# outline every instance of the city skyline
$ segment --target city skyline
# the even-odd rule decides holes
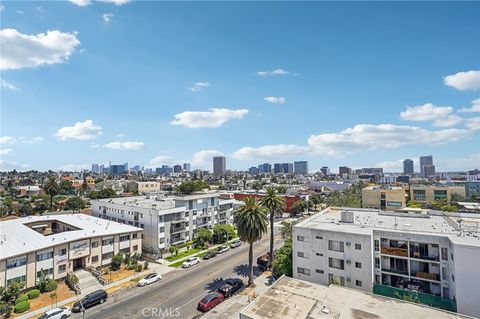
[[[210,4],[125,2],[120,5],[95,2],[82,7],[72,2],[5,2],[1,9],[2,26],[1,91],[2,117],[0,170],[74,170],[89,169],[92,163],[133,163],[152,168],[189,162],[193,168],[211,169],[212,157],[223,154],[228,160],[228,169],[244,170],[262,163],[292,163],[299,159],[308,161],[310,172],[327,166],[334,170],[343,165],[351,167],[383,167],[385,171],[402,172],[404,159],[413,158],[418,172],[418,157],[433,154],[437,171],[471,170],[480,162],[479,139],[480,115],[480,73],[478,66],[480,27],[478,16],[479,3],[424,3],[415,7],[410,3],[367,3],[345,5],[341,3],[312,3],[297,5],[290,3],[220,3]]]

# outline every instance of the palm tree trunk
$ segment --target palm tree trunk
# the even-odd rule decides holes
[[[270,215],[270,243],[269,260],[268,267],[271,268],[272,268],[273,259],[274,245],[274,212],[275,211],[271,210]]]
[[[253,284],[253,242],[250,242],[249,245],[249,274],[248,285],[249,285]]]
[[[53,195],[50,195],[50,211],[52,211],[53,205]]]

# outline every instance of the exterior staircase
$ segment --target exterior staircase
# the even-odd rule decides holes
[[[74,272],[77,277],[79,278],[78,285],[80,287],[82,294],[87,293],[89,293],[99,289],[102,289],[103,287],[95,277],[89,272],[83,269],[81,269]]]

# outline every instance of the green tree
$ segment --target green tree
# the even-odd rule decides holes
[[[313,205],[315,211],[316,210],[317,210],[318,205],[322,204],[323,203],[323,199],[321,195],[319,194],[314,194],[310,196],[310,200]]]
[[[267,187],[265,196],[260,199],[260,203],[265,209],[269,211],[270,215],[269,214],[270,220],[270,239],[269,262],[268,266],[271,266],[273,261],[274,245],[274,216],[277,214],[282,214],[286,206],[284,197],[279,196],[275,187]]]
[[[292,239],[293,231],[293,225],[296,223],[287,221],[282,221],[281,224],[282,225],[281,230],[281,235],[284,240],[290,240]]]
[[[221,224],[217,224],[214,226],[213,233],[213,241],[216,243],[224,243],[227,241],[228,231],[226,227],[228,225]]]
[[[79,211],[84,208],[86,207],[86,205],[84,201],[79,197],[77,197],[79,196],[69,197],[65,205],[65,209],[67,210],[71,210],[74,212],[78,210]]]
[[[73,191],[73,185],[72,181],[68,180],[62,180],[59,184],[60,189],[60,193],[64,195],[68,195],[72,193]]]
[[[82,184],[81,187],[82,194],[85,195],[89,189],[89,186],[86,179],[84,179]]]
[[[263,234],[267,232],[268,228],[268,219],[266,210],[255,197],[246,197],[243,201],[243,205],[236,210],[234,214],[234,225],[236,226],[238,234],[241,240],[249,244],[249,276],[248,285],[253,284],[253,243],[261,239]]]
[[[202,180],[196,180],[194,181],[186,181],[181,183],[175,190],[178,193],[184,194],[186,195],[191,194],[196,191],[201,191],[206,188],[210,188],[209,184],[206,182]]]
[[[41,214],[48,210],[48,204],[45,200],[41,199],[36,201],[35,200],[33,209],[34,213],[36,213]]]
[[[96,184],[98,184],[104,181],[104,179],[102,178],[96,178],[94,182]]]
[[[409,202],[407,206],[411,208],[421,208],[421,206],[419,202],[414,200],[413,200],[409,201]]]
[[[53,206],[53,197],[60,193],[60,188],[58,184],[53,176],[50,176],[48,180],[44,186],[44,192],[50,196],[50,210],[52,210]]]
[[[197,246],[201,246],[203,247],[205,242],[210,242],[211,244],[213,235],[212,232],[208,229],[203,227],[198,230],[196,240],[196,244]]]
[[[299,214],[304,213],[308,206],[308,205],[307,201],[303,200],[300,200],[296,202],[291,206],[292,210],[295,214]]]
[[[285,186],[277,186],[276,189],[277,193],[281,194],[285,194],[286,193],[288,188]]]
[[[124,259],[123,254],[119,253],[115,255],[114,255],[111,260],[110,266],[110,270],[114,271],[119,270]]]
[[[25,215],[27,216],[32,215],[34,211],[32,206],[30,203],[26,202],[19,205],[18,210],[19,214],[25,216]]]
[[[273,275],[277,278],[283,275],[291,277],[292,275],[292,267],[293,263],[292,260],[292,243],[291,239],[287,239],[284,244],[276,253],[275,258],[272,265],[272,271]]]

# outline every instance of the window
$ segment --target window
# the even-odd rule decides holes
[[[13,282],[17,282],[24,283],[26,282],[26,276],[24,275],[22,276],[21,276],[7,280],[7,286],[10,286]]]
[[[375,268],[380,268],[380,259],[379,258],[375,258]]]
[[[95,248],[99,246],[99,245],[98,241],[92,242],[92,246],[91,244],[92,248]]]
[[[324,238],[321,236],[317,236],[314,238],[321,240]]]
[[[133,247],[133,251],[138,251],[138,245],[134,245]]]
[[[135,232],[132,236],[133,239],[137,239],[138,238],[138,234],[136,233]]]
[[[355,262],[355,268],[362,268],[362,266],[361,262]]]
[[[297,236],[297,241],[305,242],[309,242],[309,241],[308,237],[301,236]]]
[[[361,287],[362,285],[362,281],[358,280],[356,280],[356,285],[357,287]]]
[[[328,243],[328,249],[332,251],[343,252],[344,252],[344,242],[339,241],[329,240]]]
[[[324,270],[316,269],[316,273],[323,274],[324,274]]]
[[[332,268],[343,270],[344,270],[344,260],[335,258],[329,258],[329,267]]]
[[[51,269],[43,269],[39,271],[37,271],[37,279],[41,278],[42,276],[42,271],[43,273],[46,277],[49,277],[53,275],[53,268],[49,268]]]
[[[159,244],[161,244],[165,243],[165,237],[164,239],[163,237],[159,239]]]
[[[91,262],[93,263],[97,263],[99,259],[99,257],[97,254],[96,256],[92,256]]]
[[[109,252],[109,253],[102,254],[102,260],[104,260],[112,258],[113,254],[113,252]]]
[[[160,227],[159,230],[160,233],[164,233],[165,231],[165,227]]]
[[[307,258],[307,259],[309,258],[309,254],[307,253],[301,252],[297,252],[297,256],[303,258]]]
[[[379,240],[374,240],[374,243],[375,251],[379,251]]]
[[[318,253],[317,251],[316,256],[323,256],[323,254],[322,253]]]
[[[448,261],[448,249],[445,247],[441,247],[441,256],[442,260],[447,261]]]
[[[451,276],[453,282],[455,282],[455,278],[453,273]]]
[[[356,242],[355,246],[355,250],[361,250],[361,244],[357,244]]]
[[[50,259],[53,258],[53,251],[50,252],[37,254],[36,259],[37,263],[39,261]]]
[[[345,278],[342,276],[336,276],[332,274],[329,274],[329,284],[333,284],[343,286],[345,286]]]
[[[446,280],[448,276],[447,269],[444,267],[442,267],[442,279],[445,280]]]
[[[25,256],[23,257],[21,257],[14,259],[7,260],[7,264],[6,265],[7,269],[19,267],[25,265],[27,262],[27,257]]]
[[[299,274],[310,275],[310,270],[306,268],[298,267],[297,266],[297,271]]]
[[[114,239],[113,238],[109,238],[111,239],[102,240],[102,244],[103,246],[112,245],[114,241]]]
[[[143,228],[144,228],[144,224],[140,224],[140,227]]]
[[[63,256],[67,254],[67,249],[65,248],[61,249],[59,251],[59,256]]]
[[[58,273],[62,273],[66,272],[66,265],[60,265],[58,268]]]

